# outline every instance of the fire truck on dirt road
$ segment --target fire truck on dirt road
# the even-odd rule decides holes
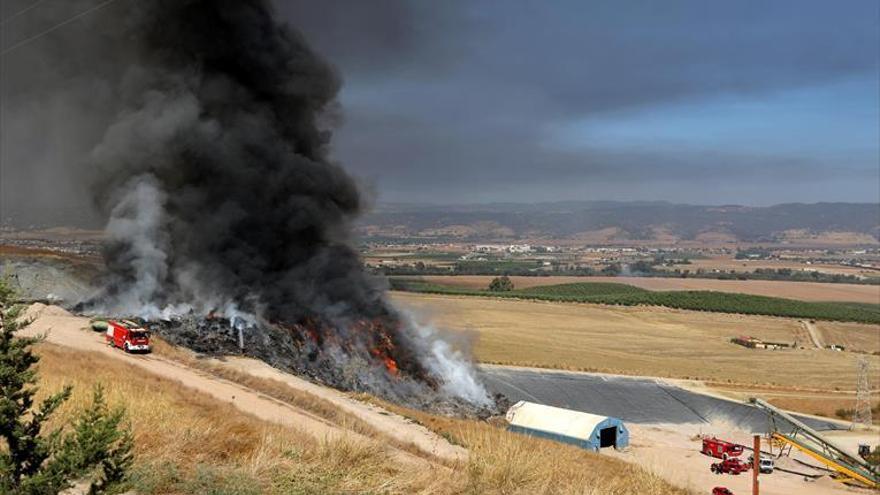
[[[136,323],[126,320],[119,321],[109,320],[107,323],[107,328],[105,338],[108,344],[112,347],[121,348],[127,353],[142,352],[147,353],[151,352],[150,333]]]
[[[735,443],[712,437],[712,438],[703,438],[701,452],[706,455],[725,460],[732,457],[739,457],[743,452],[743,446]]]

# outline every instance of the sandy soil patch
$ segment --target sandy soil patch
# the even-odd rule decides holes
[[[635,425],[629,424],[632,448],[627,451],[610,453],[616,457],[637,463],[678,485],[692,490],[696,493],[710,493],[713,486],[725,486],[738,495],[751,493],[752,473],[748,472],[737,476],[712,474],[709,466],[718,460],[704,455],[699,451],[702,442],[696,437],[701,434],[716,435],[722,438],[751,446],[752,438],[745,433],[727,430],[674,425]],[[759,476],[761,495],[821,495],[835,493],[873,493],[868,490],[849,488],[824,476],[814,481],[805,481],[804,476],[776,470],[773,474],[763,474]],[[783,457],[775,462],[780,467],[805,474],[813,475],[822,473],[797,462],[792,459],[816,463],[797,453],[793,458]],[[870,440],[875,433],[852,434],[846,431],[841,435],[836,435],[834,439],[846,438],[850,444]],[[762,441],[762,450],[767,450],[766,441]],[[749,453],[745,453],[742,460],[748,459]]]

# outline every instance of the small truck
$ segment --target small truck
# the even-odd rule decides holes
[[[708,456],[725,460],[732,457],[739,457],[743,452],[743,446],[738,444],[712,437],[712,438],[703,438],[701,452]]]
[[[735,458],[729,458],[717,463],[713,463],[710,467],[711,471],[716,474],[725,474],[738,475],[749,470],[751,466]]]
[[[765,474],[772,474],[775,468],[775,464],[773,458],[766,456],[762,454],[759,460],[759,465],[760,473]],[[753,465],[754,459],[754,455],[750,455],[748,461],[749,465]]]
[[[150,332],[131,321],[125,320],[120,321],[108,320],[105,338],[109,346],[122,349],[128,353],[142,352],[147,353],[151,352]]]

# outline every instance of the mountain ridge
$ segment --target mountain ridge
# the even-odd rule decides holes
[[[531,238],[579,238],[602,232],[621,240],[698,240],[702,237],[723,237],[729,241],[752,242],[791,242],[800,239],[821,240],[822,236],[841,240],[848,236],[852,244],[871,244],[880,240],[880,203],[786,203],[770,206],[724,205],[691,205],[660,201],[617,202],[613,201],[561,201],[540,203],[500,203],[461,205],[436,205],[393,203],[379,204],[357,222],[358,234],[367,237],[426,237],[474,240]]]

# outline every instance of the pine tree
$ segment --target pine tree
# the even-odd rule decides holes
[[[15,332],[20,328],[21,307],[6,308],[13,294],[4,283],[0,282],[0,438],[6,441],[7,451],[0,452],[0,493],[51,493],[62,484],[55,473],[45,470],[46,462],[57,447],[60,434],[58,431],[46,435],[42,434],[43,425],[51,415],[70,395],[69,387],[44,399],[38,409],[34,410],[34,397],[37,391],[35,365],[39,360],[31,348],[40,339],[31,337],[16,337]]]
[[[107,493],[123,485],[131,460],[132,437],[129,428],[122,427],[124,409],[108,410],[101,388],[96,388],[91,406],[80,413],[75,422],[73,431],[65,435],[61,429],[45,433],[44,425],[54,412],[70,397],[71,387],[67,387],[43,400],[37,408],[35,402],[37,375],[35,367],[39,360],[32,347],[42,339],[35,337],[19,337],[14,334],[29,322],[21,323],[21,306],[10,306],[14,294],[4,281],[0,279],[0,493],[14,495],[53,495],[71,486],[74,480],[86,478],[95,480],[90,484],[90,494]]]
[[[128,469],[133,461],[132,451],[133,439],[130,429],[121,427],[126,415],[123,408],[111,409],[107,406],[102,386],[98,385],[94,391],[91,405],[80,413],[74,424],[73,432],[64,439],[56,461],[66,472],[85,473],[96,469],[96,479],[91,485],[89,495],[106,494],[125,481]]]

